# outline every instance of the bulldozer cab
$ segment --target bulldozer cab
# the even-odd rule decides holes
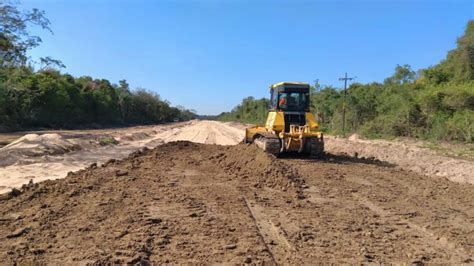
[[[284,119],[284,123],[283,132],[289,132],[291,125],[302,126],[306,124],[306,113],[310,111],[310,84],[293,82],[281,82],[270,86],[271,100],[271,106],[270,111],[281,113]]]
[[[310,88],[308,84],[302,83],[281,82],[273,85],[270,88],[271,97],[270,110],[273,111],[278,111],[296,113],[302,113],[309,112],[310,104],[309,96],[309,92]]]

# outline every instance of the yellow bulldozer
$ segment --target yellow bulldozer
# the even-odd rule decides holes
[[[244,143],[254,143],[266,152],[277,156],[282,153],[291,152],[303,153],[312,157],[322,157],[324,154],[324,144],[323,135],[320,129],[319,125],[314,116],[310,111],[310,85],[306,83],[294,82],[280,82],[270,86],[270,108],[265,125],[258,125],[246,129]]]

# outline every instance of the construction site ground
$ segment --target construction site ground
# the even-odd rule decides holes
[[[410,164],[401,159],[400,152],[405,152],[407,157],[423,153],[431,160],[443,160],[442,156],[409,146],[372,142],[369,146],[381,148],[372,152],[359,140],[327,139],[328,153],[325,159],[316,160],[295,155],[286,155],[279,158],[264,153],[252,144],[237,144],[242,137],[244,125],[211,121],[193,121],[169,125],[83,132],[47,132],[21,137],[0,150],[0,185],[5,193],[0,195],[0,264],[27,263],[73,264],[96,263],[250,263],[307,264],[316,262],[335,263],[474,263],[474,189],[472,173],[473,160],[449,157],[448,170],[431,172],[430,163],[419,155],[420,165]],[[341,144],[352,147],[341,152]],[[467,172],[451,170],[461,166]]]

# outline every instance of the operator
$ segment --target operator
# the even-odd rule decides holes
[[[282,96],[280,99],[279,104],[279,106],[282,106],[286,104],[286,96]]]

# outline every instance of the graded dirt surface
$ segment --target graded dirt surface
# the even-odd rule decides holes
[[[317,262],[334,263],[474,263],[474,186],[405,171],[383,162],[329,154],[325,160],[313,160],[289,156],[278,158],[266,154],[252,145],[242,144],[230,146],[191,143],[182,141],[163,144],[154,149],[136,152],[122,160],[110,160],[102,166],[93,165],[84,170],[69,174],[66,178],[26,185],[21,189],[2,195],[0,213],[0,264],[21,263],[77,264],[92,263],[230,263],[235,264],[250,263],[309,264]]]

